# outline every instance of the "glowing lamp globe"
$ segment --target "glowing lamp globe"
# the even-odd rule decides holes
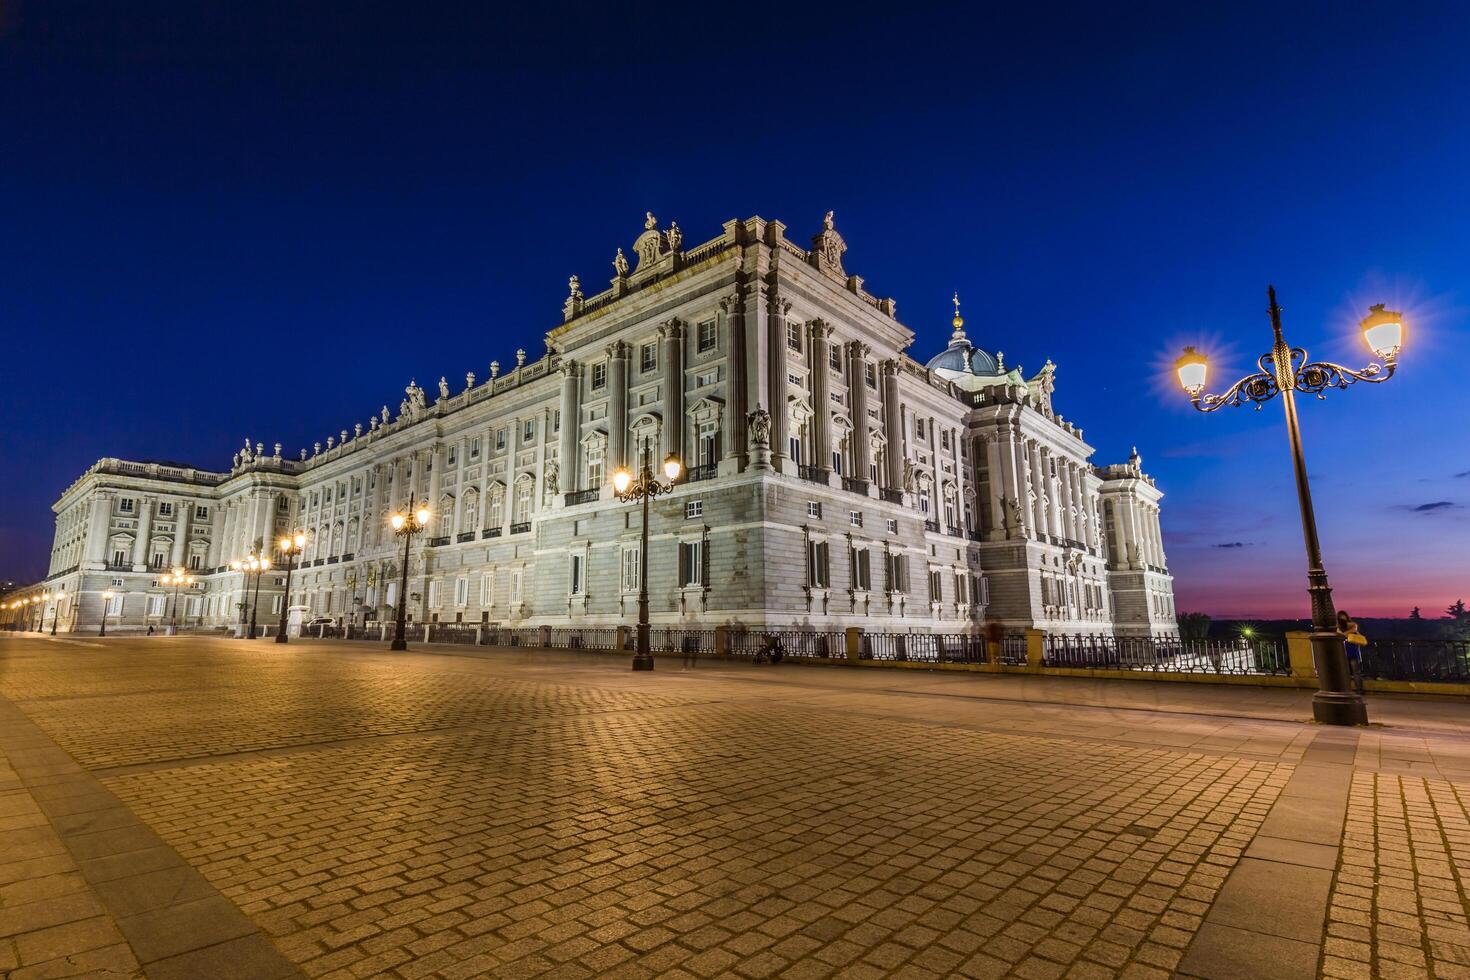
[[[394,513],[390,519],[390,523],[394,530],[398,531],[402,529],[406,523],[406,519],[404,515],[400,513]]]
[[[1380,357],[1387,359],[1395,358],[1401,349],[1403,338],[1402,313],[1386,310],[1384,304],[1371,305],[1369,314],[1361,322],[1361,328],[1364,339],[1371,350]]]
[[[295,546],[298,550],[304,548],[306,541],[306,534],[299,532],[292,539]]]
[[[422,526],[427,526],[431,515],[429,509],[425,506],[418,509],[415,514],[415,518],[418,524]]]
[[[676,454],[671,453],[664,461],[663,466],[665,474],[668,480],[672,482],[678,478],[683,468],[681,461]]]
[[[629,471],[625,469],[618,469],[613,475],[613,485],[616,492],[622,494],[627,491],[632,482],[632,477]]]
[[[1191,394],[1196,394],[1204,389],[1207,376],[1207,358],[1191,346],[1186,346],[1180,358],[1176,359],[1175,368],[1181,386]]]

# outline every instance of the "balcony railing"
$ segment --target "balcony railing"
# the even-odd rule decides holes
[[[880,491],[880,497],[883,501],[900,504],[903,502],[903,495],[901,490],[889,488],[882,488]]]
[[[926,518],[924,524],[926,531],[937,533],[941,529],[937,520],[927,520]]]
[[[482,538],[495,538],[501,536],[502,532],[502,528],[498,526],[484,529],[482,532]]]
[[[852,477],[843,476],[842,481],[843,490],[850,492],[866,496],[868,493],[869,485],[868,481]]]
[[[946,527],[946,532],[949,536],[956,537],[962,537],[965,535],[960,527],[950,525]]]
[[[456,543],[462,543],[472,541],[475,539],[475,532],[471,531],[459,533],[456,537]]]
[[[595,488],[565,493],[565,503],[569,506],[597,501],[599,494],[599,490]],[[513,528],[511,533],[516,533]]]
[[[519,523],[512,523],[509,528],[509,533],[513,535],[517,534],[528,533],[531,529],[531,522],[521,522]]]
[[[717,464],[711,463],[695,466],[689,468],[684,482],[689,483],[698,482],[714,478],[717,473]]]
[[[342,563],[348,562],[354,560],[356,554],[352,553],[346,553],[341,556]]]
[[[329,556],[325,559],[327,564],[334,564],[340,562],[340,556],[334,556]]]
[[[828,481],[829,471],[823,467],[814,466],[800,465],[798,468],[798,474],[801,479],[816,483],[826,484]]]
[[[431,548],[450,544],[450,540],[449,536],[438,536],[436,537],[432,537],[428,540],[428,544]]]
[[[131,571],[132,567],[131,563],[114,563],[110,562],[106,564],[106,570],[111,571]]]

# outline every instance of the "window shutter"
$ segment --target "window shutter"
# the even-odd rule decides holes
[[[710,583],[709,570],[709,550],[707,541],[700,541],[701,570],[700,584],[705,587]]]
[[[681,586],[688,584],[688,544],[681,542],[679,546],[679,582]]]

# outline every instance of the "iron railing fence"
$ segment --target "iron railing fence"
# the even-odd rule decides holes
[[[471,623],[441,623],[429,623],[427,638],[429,642],[475,644],[477,639],[478,625]]]
[[[1386,640],[1371,642],[1362,649],[1362,669],[1364,679],[1406,681],[1449,682],[1461,683],[1470,682],[1470,640]]]
[[[1290,673],[1290,664],[1284,642],[1271,638],[1197,639],[1182,640],[1172,637],[1115,637],[1103,634],[1048,634],[1043,641],[1043,666],[1059,667],[1232,675],[1286,675]]]
[[[846,657],[846,640],[844,631],[779,630],[743,629],[732,628],[728,632],[728,653],[735,656],[755,656],[764,652],[771,637],[777,640],[784,656],[813,659],[840,659]]]

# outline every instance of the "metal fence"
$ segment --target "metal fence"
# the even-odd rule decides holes
[[[1362,650],[1362,670],[1365,679],[1470,683],[1470,640],[1389,640],[1371,642]]]
[[[1108,635],[1047,635],[1043,644],[1043,666],[1232,675],[1288,675],[1290,666],[1284,643],[1280,640],[1239,638],[1226,640],[1137,637],[1115,637]]]

